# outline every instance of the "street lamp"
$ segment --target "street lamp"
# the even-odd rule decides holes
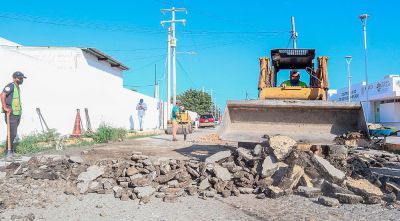
[[[366,116],[366,120],[368,123],[369,119],[369,112],[370,114],[369,105],[369,89],[368,78],[367,53],[367,38],[366,25],[367,21],[370,16],[367,14],[363,14],[359,16],[359,18],[361,21],[363,26],[364,40],[364,54],[365,72],[366,90],[366,104],[365,104],[367,112]]]
[[[352,58],[352,56],[345,56],[346,61],[348,66],[348,101],[351,102],[351,78],[350,69],[350,65]]]

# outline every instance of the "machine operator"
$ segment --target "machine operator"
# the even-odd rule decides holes
[[[284,81],[281,85],[281,87],[290,86],[297,86],[305,88],[308,87],[306,83],[302,81],[300,81],[300,74],[298,70],[292,70],[290,73],[290,80],[288,80]]]

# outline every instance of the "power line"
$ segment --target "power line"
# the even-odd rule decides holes
[[[163,47],[158,47],[160,48],[143,48],[127,49],[102,49],[103,51],[116,52],[130,52],[143,51],[160,50],[164,50],[167,48]]]
[[[61,19],[51,20],[44,17],[25,15],[18,14],[0,13],[0,18],[16,20],[33,23],[53,25],[57,26],[72,27],[85,28],[90,29],[107,31],[116,32],[129,32],[149,34],[163,34],[163,31],[158,31],[149,28],[129,27],[119,25],[111,24],[110,25],[102,24],[78,22],[69,20]],[[203,35],[248,35],[252,34],[263,35],[276,35],[290,33],[289,31],[183,31],[182,33],[186,35],[200,36]],[[163,48],[148,49],[151,50],[158,50]],[[132,49],[138,51],[147,49]],[[114,51],[124,51],[122,50],[111,50]]]
[[[144,60],[152,58],[161,57],[166,56],[165,52],[164,54],[154,55],[145,56],[139,57],[135,57],[128,59],[124,60],[127,61],[133,61],[140,60]]]
[[[177,62],[180,67],[187,77],[192,84],[192,86],[196,87],[197,89],[197,86],[191,78],[188,73],[183,66],[179,60],[177,58]]]
[[[140,67],[141,68],[133,69],[134,72],[136,72],[143,69],[148,67],[149,66],[154,64],[164,59],[165,58],[160,58],[162,59],[158,59],[151,62],[147,64]],[[166,54],[162,55],[165,56],[165,55]]]
[[[185,31],[184,34],[193,35],[228,35],[226,34],[237,35],[256,34],[273,35],[286,34],[291,32],[289,31],[196,31],[198,32],[190,31]]]
[[[122,86],[126,87],[137,88],[149,87],[153,87],[154,85],[155,84],[143,85],[133,85],[125,84]]]
[[[128,32],[140,33],[153,34],[163,34],[163,31],[156,31],[148,28],[128,27],[112,24],[108,25],[102,24],[89,23],[77,22],[79,23],[69,20],[70,21],[63,19],[51,20],[47,18],[35,16],[15,14],[4,13],[0,13],[0,18],[3,18],[28,22],[42,24],[61,26],[73,27],[93,29],[106,31],[110,31],[115,32],[113,31]]]

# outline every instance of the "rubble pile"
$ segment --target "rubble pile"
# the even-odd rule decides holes
[[[367,136],[362,132],[349,132],[335,138],[334,142],[339,145],[345,145],[351,147],[370,147],[371,145]]]
[[[196,140],[196,143],[200,143],[215,144],[219,144],[223,145],[226,144],[226,141],[221,140],[218,134],[212,134],[214,133],[210,134],[209,134],[205,136],[201,137]]]
[[[342,204],[352,204],[356,203],[375,204],[384,202],[395,204],[400,198],[400,180],[395,177],[380,176],[374,172],[375,166],[400,165],[399,155],[381,156],[377,159],[359,152],[352,151],[348,152],[347,147],[342,145],[320,146],[312,148],[308,151],[299,150],[295,141],[285,136],[272,136],[265,143],[256,145],[252,150],[240,147],[233,151],[228,150],[219,152],[208,157],[204,162],[196,159],[186,160],[178,160],[163,158],[151,158],[136,151],[124,159],[99,161],[94,165],[87,165],[81,157],[70,157],[44,156],[40,158],[33,157],[29,162],[20,164],[10,164],[2,174],[9,179],[24,177],[28,179],[65,180],[66,186],[64,190],[65,194],[76,195],[89,193],[112,194],[122,200],[138,200],[140,204],[148,203],[153,196],[160,198],[165,202],[176,202],[180,196],[197,195],[204,199],[215,197],[218,194],[223,197],[237,196],[241,194],[253,194],[259,199],[280,197],[290,194],[297,194],[311,198],[318,198],[318,202],[327,206],[338,206]]]

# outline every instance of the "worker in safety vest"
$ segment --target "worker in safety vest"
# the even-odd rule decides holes
[[[307,86],[308,85],[304,82],[300,81],[300,75],[298,70],[292,70],[290,73],[290,80],[288,80],[284,81],[281,85],[281,87],[290,86],[295,86],[302,87],[306,88]]]
[[[173,106],[172,111],[171,117],[172,125],[172,141],[177,141],[177,136],[176,138],[178,127],[178,122],[180,113],[180,109],[181,103],[178,99],[176,102],[176,105]]]
[[[0,96],[2,105],[3,112],[5,113],[5,119],[7,126],[7,134],[6,145],[7,149],[6,154],[6,158],[12,158],[16,156],[15,152],[15,148],[13,146],[13,142],[17,134],[17,129],[20,122],[22,112],[20,92],[20,86],[23,82],[24,78],[26,78],[23,73],[18,71],[12,74],[13,82],[6,85],[2,92]]]

